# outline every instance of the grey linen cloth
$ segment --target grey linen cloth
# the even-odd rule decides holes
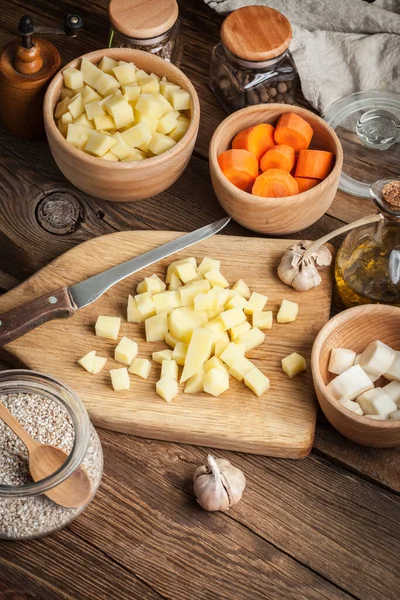
[[[335,101],[353,92],[369,90],[382,90],[400,93],[400,0],[377,0],[371,4],[361,0],[204,0],[209,7],[221,13],[227,13],[244,6],[253,5],[264,5],[277,9],[288,18],[292,25],[294,34],[290,49],[300,76],[304,97],[322,114]]]

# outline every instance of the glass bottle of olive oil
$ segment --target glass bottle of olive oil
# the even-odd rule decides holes
[[[339,296],[346,307],[370,303],[380,303],[400,306],[400,181],[394,181],[395,186],[386,187],[386,193],[372,195],[375,202],[379,207],[384,217],[381,221],[352,230],[347,236],[341,246],[336,256],[335,275]]]

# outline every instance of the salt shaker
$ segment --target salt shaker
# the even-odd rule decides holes
[[[292,28],[286,17],[274,9],[263,6],[247,6],[232,12],[223,22],[220,33],[221,42],[212,49],[209,84],[212,90],[224,108],[229,113],[249,105],[264,103],[279,103],[294,104],[298,78],[297,71],[288,49],[292,36]]]
[[[108,12],[111,28],[109,43],[109,47],[126,47],[146,51],[159,56],[172,63],[179,65],[182,56],[183,48],[182,38],[180,30],[179,9],[176,0],[119,0],[110,0]]]

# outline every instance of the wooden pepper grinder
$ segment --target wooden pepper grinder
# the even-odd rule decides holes
[[[45,39],[33,37],[34,33],[65,34],[74,38],[83,24],[82,18],[77,15],[67,15],[64,21],[64,28],[40,27],[35,27],[30,16],[25,15],[20,19],[18,31],[21,35],[21,39],[11,41],[0,51],[0,117],[5,127],[15,135],[20,138],[33,140],[45,138],[45,133],[43,119],[43,99],[48,83],[61,66],[61,57],[56,47]]]

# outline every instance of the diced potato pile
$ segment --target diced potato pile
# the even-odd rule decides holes
[[[104,55],[98,67],[83,57],[80,69],[68,68],[63,71],[64,85],[54,115],[59,130],[69,143],[89,154],[110,161],[137,161],[164,153],[175,145],[187,131],[190,121],[190,97],[187,91],[153,73],[149,74],[130,63],[122,61],[118,62]]]
[[[361,354],[357,355],[352,349],[336,348],[331,351],[328,371],[336,376],[327,386],[328,391],[344,408],[357,414],[375,420],[400,419],[400,352],[394,350],[382,342],[378,340],[369,344]],[[381,376],[390,382],[382,387],[374,387],[374,384]]]
[[[249,288],[245,281],[239,279],[232,287],[221,272],[219,260],[206,257],[198,265],[194,256],[171,263],[167,270],[165,283],[155,274],[138,283],[135,296],[129,295],[127,309],[127,322],[144,323],[146,342],[165,342],[167,348],[152,352],[152,361],[161,364],[160,378],[156,385],[156,393],[168,403],[179,393],[178,382],[184,385],[184,393],[193,393],[205,392],[217,398],[230,388],[230,376],[247,386],[256,396],[260,396],[270,388],[270,381],[245,354],[264,342],[265,334],[262,330],[272,328],[273,312],[265,309],[268,297]],[[130,388],[129,372],[147,379],[151,368],[150,360],[138,358],[139,344],[123,336],[115,348],[114,359],[125,367],[109,371],[114,390],[125,390]],[[97,336],[113,340],[118,340],[121,318],[99,315],[95,328]],[[282,369],[290,378],[307,369],[305,359],[296,352],[282,360]],[[293,322],[298,314],[298,304],[284,299],[277,315],[278,324]],[[91,373],[91,352],[77,362]],[[179,366],[182,370],[179,376]]]

